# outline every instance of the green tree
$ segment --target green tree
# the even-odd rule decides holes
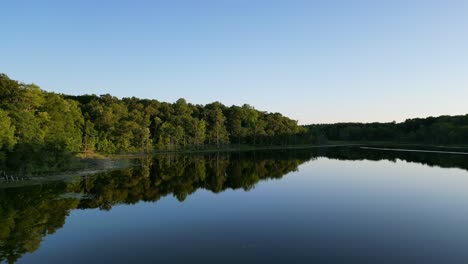
[[[219,149],[220,145],[229,144],[229,134],[227,130],[225,125],[226,119],[223,113],[222,104],[218,102],[216,102],[206,106],[206,117],[208,128],[208,133],[207,137],[209,142],[209,144],[216,145]]]
[[[14,146],[16,144],[16,140],[14,136],[15,129],[13,125],[12,124],[11,120],[8,116],[7,112],[0,110],[0,150],[3,149],[11,150]]]
[[[80,151],[82,148],[82,138],[83,132],[82,130],[84,122],[83,116],[77,102],[75,101],[65,99],[59,95],[50,93],[46,95],[43,111],[47,113],[48,116],[47,121],[44,126],[45,132],[46,130],[44,141],[49,144],[64,144],[69,151],[76,152]]]

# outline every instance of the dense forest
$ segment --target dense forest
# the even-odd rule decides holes
[[[43,91],[36,85],[23,83],[10,79],[6,74],[0,74],[0,150],[7,150],[17,152],[36,152],[48,150],[72,153],[81,152],[119,153],[126,152],[148,152],[156,150],[167,150],[221,148],[234,145],[264,146],[302,144],[326,144],[330,141],[378,141],[427,144],[468,144],[468,116],[446,116],[407,120],[401,123],[346,123],[299,126],[296,121],[277,113],[260,111],[249,105],[228,107],[218,102],[205,105],[196,105],[188,103],[183,98],[171,103],[148,99],[128,98],[119,99],[108,94],[99,96],[95,95],[70,96]],[[0,154],[0,163],[4,158],[4,154]]]
[[[111,153],[162,150],[174,150],[186,148],[220,148],[229,144],[248,145],[283,145],[297,143],[297,135],[304,132],[304,127],[298,126],[297,122],[278,113],[270,113],[259,111],[248,105],[228,107],[218,102],[205,105],[193,105],[180,98],[174,103],[160,102],[156,100],[129,98],[119,99],[108,94],[99,96],[94,95],[70,96],[43,91],[37,85],[20,83],[1,73],[0,78],[0,149],[20,151],[36,147],[64,149],[70,152],[98,152]]]

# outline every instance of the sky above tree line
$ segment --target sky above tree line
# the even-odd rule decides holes
[[[171,102],[183,97],[190,103],[203,104],[219,101],[226,105],[249,103],[261,110],[279,112],[296,120],[301,124],[347,121],[371,122],[376,121],[401,121],[407,118],[468,113],[468,16],[468,1],[363,1],[236,0],[164,1],[18,1],[2,2],[0,21],[3,36],[0,45],[0,70],[14,79],[35,83],[45,90],[69,94],[110,94],[120,97],[139,97]]]

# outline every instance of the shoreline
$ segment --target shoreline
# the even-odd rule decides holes
[[[350,142],[332,141],[327,144],[321,144],[323,145],[311,144],[288,145],[280,146],[242,146],[234,145],[227,147],[216,148],[196,149],[161,150],[157,150],[150,152],[136,152],[112,154],[100,153],[93,153],[89,155],[76,156],[80,159],[117,159],[130,158],[147,157],[156,155],[179,154],[201,154],[205,153],[228,152],[262,151],[275,150],[285,150],[306,149],[321,148],[344,147],[363,147],[370,146],[374,147],[379,146],[387,148],[392,148],[387,146],[389,146],[430,148],[431,149],[451,149],[464,150],[468,151],[468,146],[456,145],[443,145],[421,144],[410,143],[388,142]]]
[[[65,170],[61,172],[43,173],[36,175],[29,175],[25,176],[15,175],[11,175],[20,180],[10,180],[6,177],[0,179],[0,189],[31,184],[36,184],[53,181],[72,179],[79,177],[85,177],[96,173],[126,168],[133,166],[135,159],[144,158],[152,158],[156,156],[193,154],[226,153],[260,151],[277,151],[302,150],[322,148],[353,147],[369,150],[395,151],[452,154],[463,154],[468,155],[468,147],[460,146],[448,146],[432,145],[383,142],[329,142],[329,144],[323,145],[304,145],[270,146],[235,146],[221,148],[199,149],[190,149],[166,151],[143,152],[115,154],[93,153],[88,153],[91,155],[75,155],[74,159],[83,165],[75,169]]]

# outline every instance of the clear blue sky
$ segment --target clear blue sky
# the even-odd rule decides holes
[[[280,112],[302,123],[349,121],[401,121],[407,118],[447,114],[468,114],[468,1],[395,0],[389,1],[300,1],[248,0],[94,1],[26,1],[2,1],[0,8],[0,71],[15,79],[38,84],[45,90],[71,94],[93,93],[98,94],[110,93],[118,97],[134,96],[172,102],[182,97],[193,103],[205,104],[214,101],[219,101],[227,105],[248,103],[261,110]]]

